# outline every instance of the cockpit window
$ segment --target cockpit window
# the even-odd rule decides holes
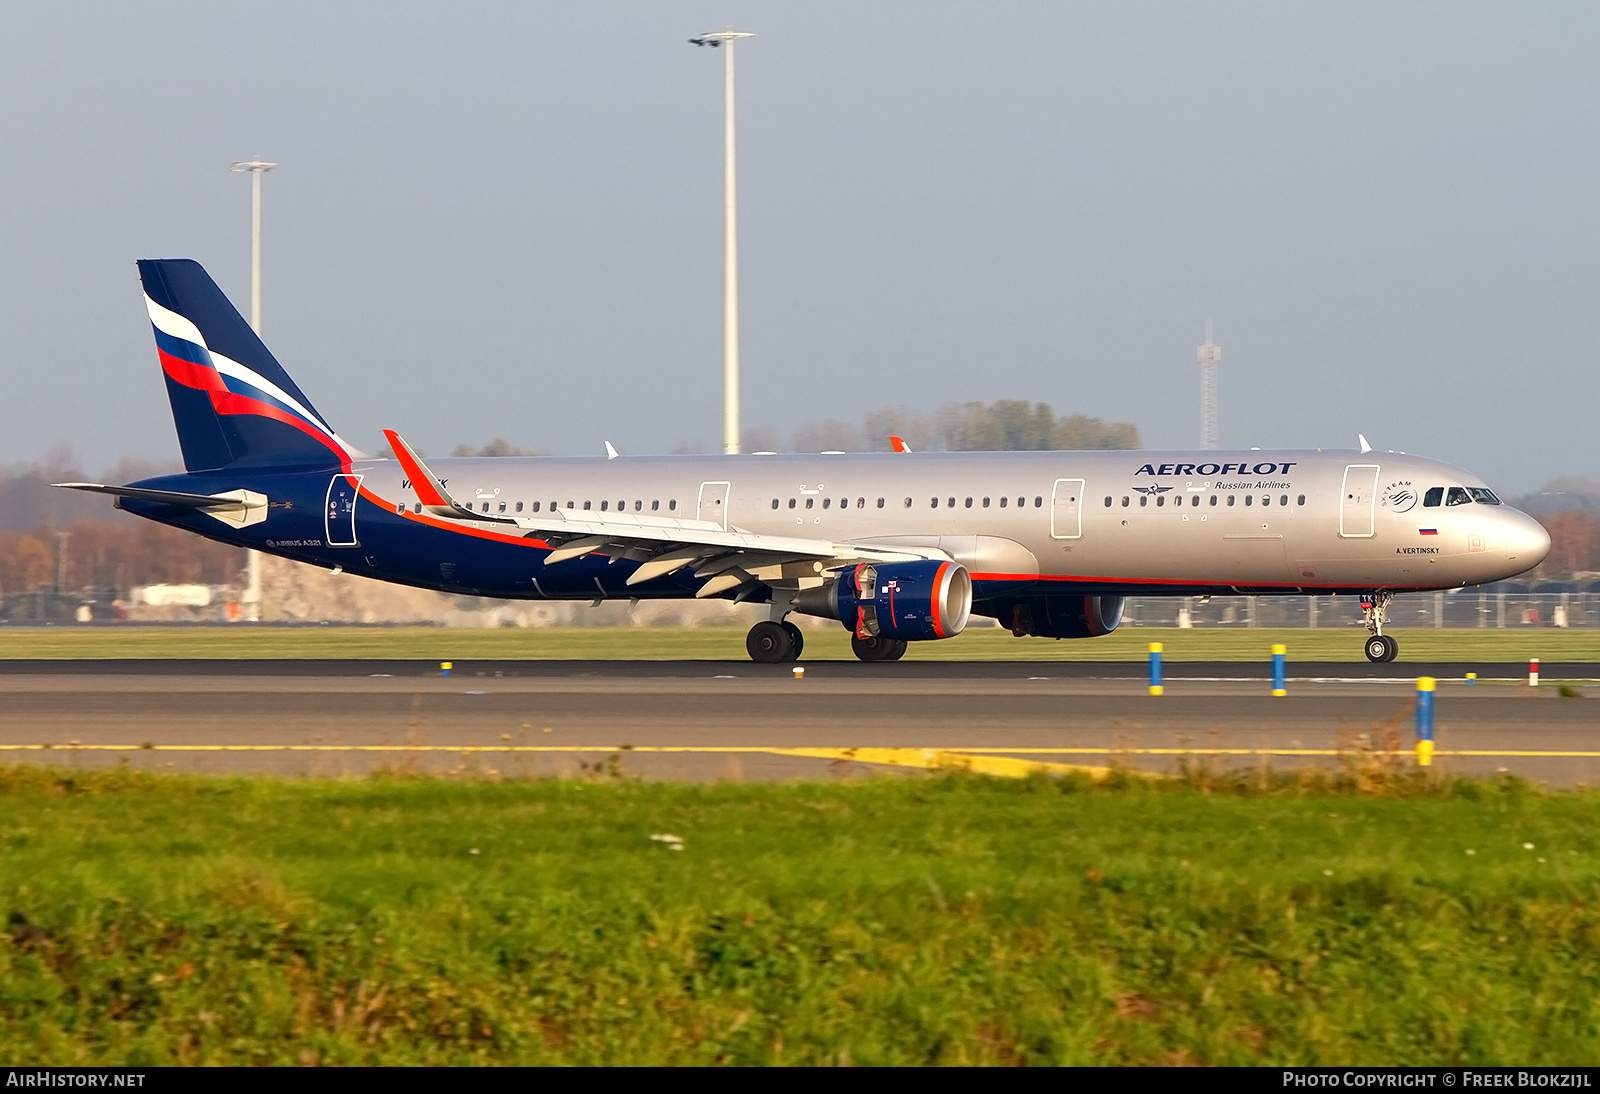
[[[1444,493],[1444,487],[1437,486],[1427,490],[1424,499],[1424,507],[1437,507],[1441,505]]]
[[[1449,489],[1445,504],[1447,507],[1467,504],[1471,503],[1473,499],[1464,488],[1452,486]]]
[[[1491,505],[1498,505],[1503,504],[1494,493],[1487,488],[1474,487],[1466,489],[1476,502]]]

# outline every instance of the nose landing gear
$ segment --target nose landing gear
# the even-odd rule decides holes
[[[1382,627],[1387,606],[1393,596],[1391,592],[1380,591],[1361,597],[1361,605],[1370,634],[1365,643],[1364,651],[1369,662],[1378,663],[1392,662],[1397,655],[1398,645],[1395,639],[1382,633]]]

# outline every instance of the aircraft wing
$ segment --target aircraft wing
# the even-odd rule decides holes
[[[458,520],[513,525],[527,535],[543,539],[552,547],[543,564],[554,565],[596,552],[641,563],[626,583],[632,586],[688,568],[708,582],[695,595],[702,597],[761,582],[815,577],[828,570],[857,563],[949,559],[936,548],[904,548],[755,533],[706,521],[638,514],[559,510],[529,516],[476,512],[454,500],[439,479],[394,431],[384,432],[425,508],[434,515]]]

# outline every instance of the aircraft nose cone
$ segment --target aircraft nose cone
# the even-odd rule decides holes
[[[1519,513],[1506,538],[1508,560],[1517,563],[1520,569],[1531,569],[1543,561],[1551,550],[1551,539],[1547,530],[1534,518]]]

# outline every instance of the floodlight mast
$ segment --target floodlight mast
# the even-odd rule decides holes
[[[251,253],[250,276],[250,325],[259,337],[261,330],[261,233],[262,175],[279,167],[278,163],[263,160],[259,155],[250,160],[233,162],[230,166],[232,172],[248,172],[251,177]],[[254,550],[247,550],[247,582],[243,598],[245,619],[252,622],[259,621],[261,594],[261,554]]]
[[[725,30],[703,34],[688,41],[698,46],[726,47],[724,63],[725,76],[725,259],[724,390],[724,454],[737,454],[741,451],[740,422],[737,244],[734,45],[737,40],[754,37],[754,33]]]
[[[1212,450],[1219,448],[1217,366],[1221,358],[1221,349],[1213,340],[1211,320],[1206,321],[1205,343],[1198,347],[1197,357],[1201,367],[1201,449]]]

